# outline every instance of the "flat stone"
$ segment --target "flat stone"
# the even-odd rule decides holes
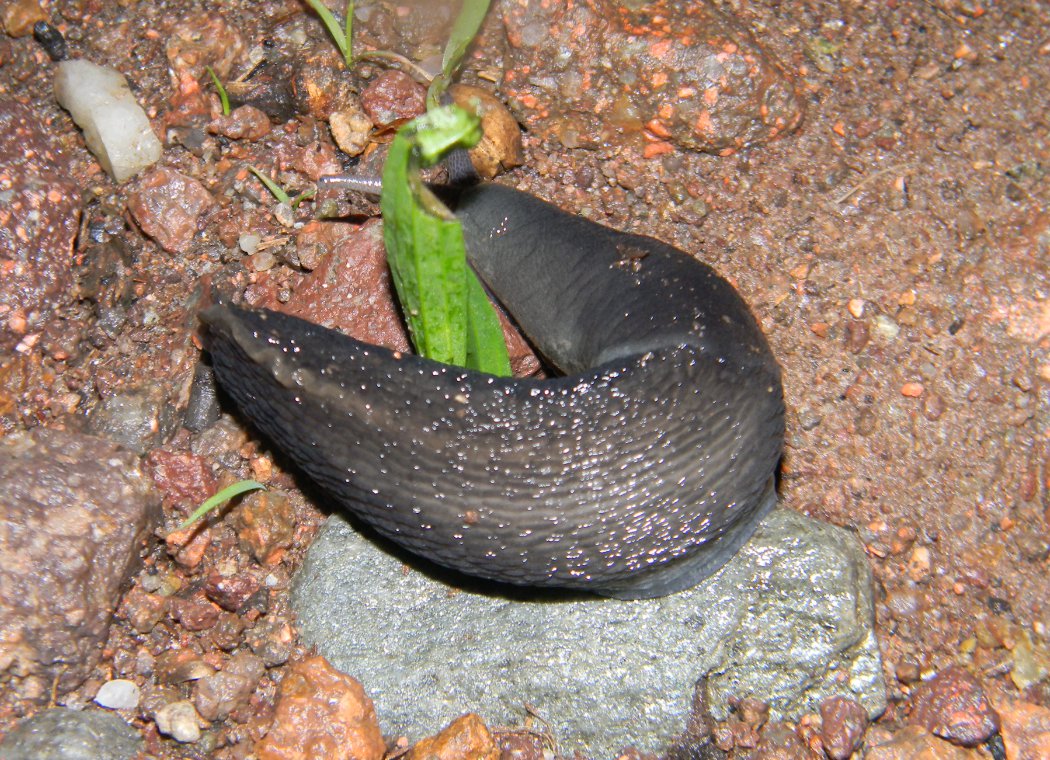
[[[692,590],[656,600],[625,601],[583,596],[529,599],[519,592],[509,598],[489,588],[451,588],[431,571],[406,570],[405,560],[357,534],[342,517],[331,517],[315,540],[293,586],[292,604],[298,615],[301,637],[336,667],[360,680],[374,701],[384,733],[420,739],[465,712],[478,712],[488,724],[516,724],[524,720],[526,703],[551,724],[564,752],[579,750],[592,757],[614,756],[624,745],[657,752],[684,729],[697,679],[706,676],[712,712],[717,719],[726,716],[728,696],[753,696],[769,702],[773,721],[817,711],[823,699],[839,694],[854,698],[873,718],[886,707],[880,655],[874,635],[870,572],[860,542],[851,532],[780,509],[769,515],[738,555],[710,580]]]
[[[138,732],[115,715],[96,711],[81,712],[66,708],[54,708],[42,712],[23,721],[0,742],[0,756],[5,760],[128,760],[139,756],[144,744]]]

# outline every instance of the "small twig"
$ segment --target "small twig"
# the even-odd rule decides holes
[[[898,172],[905,172],[913,167],[913,163],[904,163],[886,167],[866,177],[847,191],[834,199],[834,204],[841,204],[847,200],[859,191],[875,180],[887,174]]]

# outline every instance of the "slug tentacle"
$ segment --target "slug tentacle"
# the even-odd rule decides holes
[[[245,415],[319,485],[380,533],[428,559],[468,574],[517,585],[584,589],[626,598],[658,596],[692,586],[727,562],[775,500],[772,484],[783,438],[783,401],[778,368],[751,313],[732,287],[708,267],[656,240],[614,232],[505,187],[483,186],[464,191],[457,208],[473,266],[544,354],[569,375],[546,380],[498,378],[387,351],[287,315],[218,305],[203,313],[216,375]]]

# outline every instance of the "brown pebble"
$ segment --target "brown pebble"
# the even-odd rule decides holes
[[[477,714],[466,714],[456,719],[438,734],[422,740],[416,744],[407,756],[407,760],[458,760],[462,758],[471,758],[471,760],[499,760],[500,752],[482,719]]]
[[[213,197],[198,180],[168,169],[160,168],[152,171],[142,178],[128,197],[128,207],[132,215],[145,234],[152,238],[168,253],[184,252],[191,244],[197,232],[198,219],[215,204]]]
[[[260,583],[254,576],[244,573],[226,577],[213,570],[209,575],[204,587],[204,591],[208,598],[226,610],[233,612],[239,611],[250,597],[259,589]]]
[[[33,26],[39,21],[48,21],[48,13],[42,8],[37,0],[14,0],[5,4],[0,14],[0,19],[5,33],[15,38],[27,36],[33,33]]]
[[[128,592],[123,601],[124,616],[136,631],[143,634],[149,633],[163,617],[168,609],[168,599],[158,594],[148,593],[136,586]]]
[[[870,340],[870,330],[866,322],[858,320],[849,320],[846,324],[845,336],[847,349],[852,353],[857,354],[865,348]]]
[[[369,143],[372,129],[372,123],[355,99],[352,107],[343,107],[338,111],[332,113],[328,120],[333,137],[340,150],[350,156],[356,156],[362,154]]]
[[[425,111],[425,89],[405,73],[395,70],[387,70],[381,74],[362,92],[360,100],[362,108],[372,122],[378,127],[388,127],[396,123],[416,117]]]
[[[291,543],[294,533],[294,512],[285,495],[277,491],[263,491],[253,493],[243,500],[233,514],[233,522],[236,527],[240,541],[248,548],[260,564],[270,566],[279,562],[285,550]]]
[[[908,722],[922,727],[934,734],[959,745],[973,747],[985,741],[999,729],[999,718],[989,703],[977,679],[961,666],[952,665],[917,687],[911,697]]]
[[[907,726],[876,745],[869,741],[864,754],[865,760],[972,760],[970,753],[935,736],[918,726]]]
[[[520,126],[503,103],[486,90],[468,85],[456,84],[449,88],[449,94],[458,106],[474,112],[481,120],[482,138],[469,152],[472,164],[482,178],[491,179],[497,175],[522,164],[524,159]]]
[[[501,760],[544,760],[544,748],[542,739],[534,734],[526,731],[517,731],[510,733],[504,733],[497,739],[501,754]]]
[[[258,140],[267,136],[272,129],[269,117],[260,109],[250,105],[243,105],[233,110],[229,115],[219,116],[210,123],[207,128],[209,132],[235,140],[245,139],[252,140]]]
[[[921,668],[919,664],[911,660],[903,660],[895,666],[896,677],[899,682],[906,684],[911,684],[917,682],[921,676]]]
[[[821,736],[825,751],[832,760],[846,760],[859,748],[868,724],[867,711],[855,700],[841,696],[835,696],[821,702],[820,711],[822,721]]]
[[[943,398],[935,392],[931,392],[923,395],[922,412],[924,417],[930,421],[934,421],[940,418],[947,409],[947,405]]]
[[[173,618],[180,622],[187,631],[201,631],[213,627],[218,619],[220,611],[219,607],[200,595],[187,598],[171,598],[171,613]]]
[[[264,739],[255,745],[255,753],[259,760],[306,760],[313,757],[339,757],[357,760],[381,760],[386,749],[379,728],[373,704],[358,681],[334,669],[323,657],[314,656],[288,666],[279,688],[272,725]]]
[[[775,722],[767,725],[763,730],[759,741],[754,753],[750,755],[750,760],[818,760],[816,756],[795,730],[785,723]]]
[[[765,702],[758,699],[747,697],[731,703],[743,721],[757,730],[761,728],[768,721],[770,710],[769,705]]]
[[[157,657],[154,668],[157,681],[162,684],[179,684],[200,679],[214,673],[216,669],[205,662],[198,653],[187,650],[166,651]]]
[[[223,670],[200,679],[196,684],[194,703],[199,714],[204,718],[211,721],[224,718],[247,701],[265,672],[265,668],[261,660],[250,652],[243,652],[235,655],[227,662]]]

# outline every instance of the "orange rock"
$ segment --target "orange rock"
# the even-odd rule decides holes
[[[922,395],[924,391],[924,386],[918,382],[907,382],[901,386],[901,394],[906,397],[916,398]]]
[[[1001,721],[1001,733],[1003,738],[1007,760],[1024,760],[1028,758],[1041,758],[1050,757],[1050,709],[1038,705],[1025,702],[1004,701],[995,705]]]
[[[493,738],[481,718],[475,714],[466,714],[455,720],[437,735],[422,740],[415,745],[406,760],[499,760],[501,754]]]
[[[379,728],[373,704],[358,681],[334,669],[323,657],[314,656],[293,664],[289,667],[279,688],[273,723],[266,737],[255,746],[255,753],[259,760],[306,760],[310,758],[327,758],[346,760],[381,760],[386,749]]]

